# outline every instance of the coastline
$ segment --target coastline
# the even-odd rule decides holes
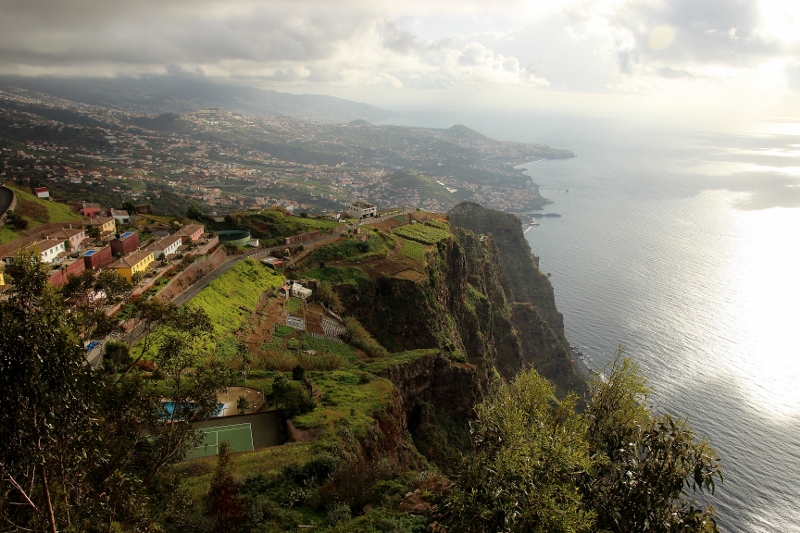
[[[602,374],[592,368],[586,363],[585,358],[586,357],[576,346],[570,346],[569,352],[570,354],[570,358],[575,368],[581,376],[588,380],[592,378],[602,376]]]
[[[528,165],[542,161],[544,161],[548,159],[546,158],[542,158],[536,160],[524,163],[514,166],[515,169],[519,169],[523,168]]]

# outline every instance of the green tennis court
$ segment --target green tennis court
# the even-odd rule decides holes
[[[250,423],[249,423],[204,428],[200,429],[203,433],[203,440],[199,446],[187,454],[187,458],[191,458],[215,455],[218,453],[220,443],[227,440],[231,445],[231,449],[235,452],[250,451],[254,450],[252,430]]]

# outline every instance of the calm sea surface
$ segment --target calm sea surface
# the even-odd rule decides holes
[[[800,136],[761,133],[768,130],[791,129],[788,125],[764,125],[760,132],[744,135],[669,133],[624,129],[607,122],[565,117],[467,117],[427,115],[405,123],[446,127],[459,121],[495,138],[544,143],[573,150],[577,159],[539,162],[527,166],[530,177],[543,187],[543,195],[554,201],[543,211],[562,215],[558,218],[545,218],[526,234],[543,271],[550,273],[569,339],[588,356],[590,366],[603,370],[621,343],[649,377],[654,408],[686,416],[697,433],[707,437],[723,459],[725,480],[711,500],[724,531],[763,532],[800,532]]]
[[[559,309],[564,314],[568,338],[592,359],[590,364],[600,370],[611,360],[619,343],[637,360],[650,379],[657,408],[687,416],[692,426],[714,444],[725,464],[725,482],[712,500],[718,509],[722,528],[728,531],[800,531],[800,292],[800,207],[779,207],[797,202],[799,139],[782,137],[627,135],[609,134],[569,146],[580,156],[571,161],[543,162],[528,166],[531,177],[545,187],[569,192],[543,191],[555,202],[544,211],[562,214],[562,218],[545,218],[526,234],[543,270],[551,273]]]

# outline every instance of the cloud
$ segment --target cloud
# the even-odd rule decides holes
[[[504,88],[522,92],[547,86],[551,91],[606,93],[649,92],[667,84],[688,85],[734,79],[736,71],[767,86],[773,78],[752,75],[767,61],[783,61],[779,76],[785,86],[800,87],[800,75],[794,58],[800,55],[800,33],[792,20],[800,20],[800,9],[795,9],[796,19],[785,15],[780,0],[559,0],[545,4],[520,0],[498,3],[487,0],[405,0],[107,0],[0,0],[0,74],[92,76],[136,75],[164,73],[245,80],[270,88],[324,92],[331,88],[423,89],[431,90]]]
[[[756,0],[671,0],[667,2],[629,2],[611,17],[611,23],[629,34],[632,40],[626,51],[636,52],[637,62],[646,68],[648,63],[675,68],[691,65],[700,66],[711,64],[740,68],[752,66],[766,59],[784,54],[788,51],[783,43],[762,31],[760,10]],[[621,70],[627,73],[633,70],[633,65],[621,63]],[[630,59],[634,55],[629,53],[624,60]]]

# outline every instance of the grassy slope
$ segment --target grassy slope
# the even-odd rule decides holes
[[[214,326],[218,349],[223,356],[230,356],[231,346],[235,352],[235,340],[232,333],[249,321],[263,291],[281,286],[284,279],[282,275],[252,259],[246,259],[212,282],[190,301],[189,306],[204,309],[211,319]]]
[[[79,222],[84,219],[80,214],[72,211],[68,205],[40,199],[31,193],[10,184],[9,188],[15,193],[18,202],[15,211],[29,221],[29,230],[44,224],[54,222]],[[0,245],[22,236],[23,234],[15,231],[7,225],[0,228]]]

